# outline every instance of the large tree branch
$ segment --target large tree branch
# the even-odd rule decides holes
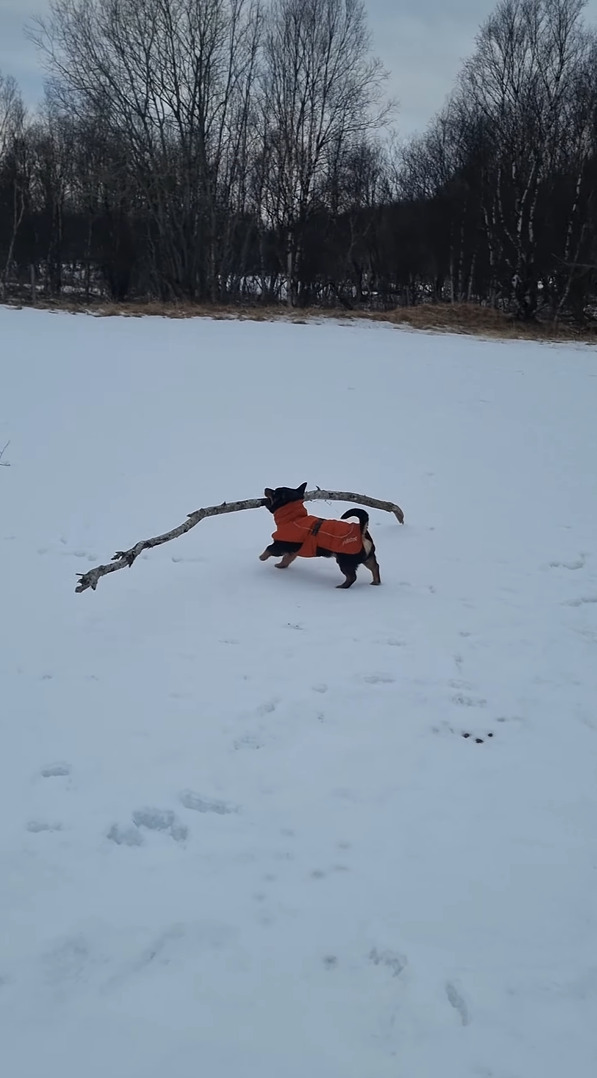
[[[75,591],[80,593],[90,588],[95,591],[100,578],[125,567],[131,567],[139,555],[145,550],[161,545],[186,533],[207,517],[263,507],[266,503],[264,497],[227,503],[200,509],[189,514],[186,521],[175,529],[153,538],[140,541],[127,551],[117,551],[110,564],[98,566],[84,574],[78,574],[80,579]],[[354,502],[394,514],[400,524],[404,524],[404,515],[402,510],[397,504],[350,492],[325,491],[318,488],[308,492],[304,496],[305,501],[312,501],[316,500]]]

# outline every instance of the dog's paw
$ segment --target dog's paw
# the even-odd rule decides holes
[[[260,554],[259,556],[259,560],[263,562],[264,562],[269,559],[270,555],[270,554],[267,550]]]

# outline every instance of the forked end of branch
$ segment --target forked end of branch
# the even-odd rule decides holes
[[[91,578],[92,574],[76,574],[79,578],[79,582],[75,589],[75,593],[81,593],[90,588],[96,590],[98,581],[97,578],[93,579]]]

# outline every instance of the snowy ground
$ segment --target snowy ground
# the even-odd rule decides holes
[[[387,327],[118,319],[0,310],[0,447],[10,438],[0,475],[0,1073],[9,1078],[423,1078],[593,1078],[597,1057],[597,358],[594,350],[411,333]],[[341,577],[333,562],[300,562],[283,574],[257,560],[273,529],[266,510],[212,519],[78,596],[75,576],[142,538],[170,529],[201,505],[260,495],[263,486],[303,482],[398,500],[407,524],[371,513],[384,587],[370,588],[366,571],[348,593],[334,590]]]

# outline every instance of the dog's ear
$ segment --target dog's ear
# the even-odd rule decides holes
[[[307,486],[307,482],[304,482],[297,488],[299,492],[303,495],[305,494]]]
[[[269,500],[273,499],[274,494],[274,490],[270,488],[265,488],[264,491],[264,496]]]

